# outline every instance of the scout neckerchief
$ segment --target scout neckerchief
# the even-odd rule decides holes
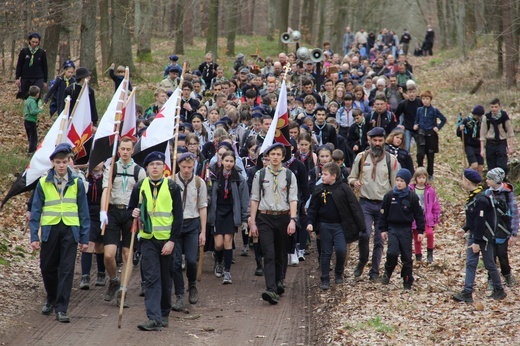
[[[178,177],[179,179],[182,183],[184,187],[183,192],[183,210],[185,209],[187,198],[188,186],[190,183],[194,178],[194,174],[192,174],[190,178],[187,181],[183,180],[181,174],[179,174]]]
[[[99,173],[92,173],[91,175],[92,179],[91,190],[92,188],[91,201],[93,202],[97,202],[98,192],[97,182],[100,178],[101,180],[103,176],[102,172],[97,172]]]
[[[466,199],[466,204],[470,202],[477,194],[483,191],[483,189],[482,185],[479,184],[474,190],[470,191]]]
[[[271,166],[269,164],[268,168],[269,172],[273,175],[273,182],[274,182],[273,186],[273,190],[275,198],[275,204],[278,204],[278,176],[282,169],[276,170],[278,171],[273,170]]]
[[[60,195],[60,199],[63,201],[64,192],[64,188],[67,182],[67,174],[64,175],[66,176],[61,177],[57,174],[55,172],[54,179],[57,190]]]
[[[319,141],[318,145],[320,145],[320,147],[323,143],[324,145],[323,140],[323,130],[326,126],[326,122],[325,122],[321,125],[319,125],[316,121],[315,123],[315,127],[319,130],[319,134],[318,135]]]
[[[29,47],[29,50],[31,55],[29,63],[29,67],[31,67],[33,65],[34,61],[34,57],[36,53],[39,49],[39,46],[38,46],[35,48]]]
[[[150,180],[150,183],[152,187],[152,197],[153,199],[152,212],[150,213],[154,214],[156,206],[156,202],[158,195],[159,190],[164,178],[160,178],[160,179],[156,181]]]
[[[122,190],[125,192],[128,186],[128,179],[127,170],[132,166],[134,162],[132,158],[129,163],[126,165],[123,163],[121,159],[119,159],[118,162],[122,166],[123,170],[122,181]]]
[[[224,190],[224,199],[227,199],[229,194],[229,180],[231,173],[231,171],[227,172],[223,171],[223,175],[225,179]]]
[[[384,150],[383,150],[381,155],[378,157],[376,157],[373,153],[371,149],[370,148],[369,152],[372,163],[372,172],[371,176],[373,181],[375,182],[376,180],[376,167],[378,162],[382,160],[385,156],[386,154]]]

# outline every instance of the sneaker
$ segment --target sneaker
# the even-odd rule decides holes
[[[420,262],[421,260],[422,262],[422,254],[416,254],[415,257],[416,257],[416,261]]]
[[[298,255],[295,250],[295,253],[289,255],[289,265],[292,266],[297,266],[299,264],[299,260]]]
[[[499,288],[501,289],[494,289],[493,292],[488,298],[491,298],[497,300],[501,300],[507,297],[507,295],[503,288]]]
[[[360,277],[362,275],[364,267],[365,267],[366,263],[360,262],[358,262],[354,271],[354,277]]]
[[[138,266],[141,258],[141,253],[137,251],[134,251],[133,256],[133,263],[134,267]]]
[[[89,290],[90,288],[90,276],[88,275],[82,275],[82,278],[80,283],[79,288],[83,290]]]
[[[406,290],[411,290],[412,288],[412,284],[408,282],[405,282],[403,285],[403,289]]]
[[[493,284],[491,280],[488,280],[487,288],[486,290],[491,292],[492,291],[494,290]]]
[[[54,304],[50,302],[47,302],[42,308],[41,313],[44,315],[50,315],[52,312],[54,308]]]
[[[380,282],[381,280],[379,276],[380,275],[373,274],[371,275],[369,275],[369,281],[374,282]]]
[[[390,280],[390,275],[385,271],[382,276],[381,279],[382,284],[387,285],[389,284]]]
[[[104,299],[105,301],[109,301],[113,300],[120,287],[120,283],[121,284],[118,278],[117,277],[115,278],[110,280],[109,286],[105,295]]]
[[[285,294],[285,286],[282,281],[279,281],[277,284],[277,294],[281,296],[284,292]]]
[[[199,298],[198,293],[198,291],[195,283],[189,285],[188,293],[189,295],[189,303],[192,304],[197,304]]]
[[[169,318],[167,315],[166,317],[162,317],[161,320],[162,327],[168,327],[169,325]]]
[[[117,303],[116,301],[117,307],[120,307],[121,304],[122,290],[118,290],[120,291],[117,291]],[[127,292],[125,295],[124,305],[123,303],[123,308],[129,308],[129,305],[127,300],[128,296]]]
[[[174,311],[180,312],[184,311],[184,295],[182,294],[178,294],[180,295],[176,295],[176,302],[173,304],[172,309]]]
[[[427,263],[429,264],[433,263],[433,249],[428,249],[427,252]]]
[[[297,250],[298,258],[299,261],[301,262],[305,261],[305,250],[303,249],[301,250]]]
[[[223,280],[223,284],[232,284],[232,279],[231,275],[229,271],[224,271],[223,276],[224,277]]]
[[[326,281],[322,281],[324,282],[321,282],[320,287],[321,290],[329,290],[330,288],[330,282]]]
[[[215,276],[218,278],[222,277],[223,273],[223,264],[218,262],[215,262],[215,266],[214,271]]]
[[[149,320],[145,322],[140,324],[137,326],[140,330],[147,331],[160,331],[163,329],[163,325],[162,321],[159,321]]]
[[[508,287],[512,287],[516,285],[516,281],[512,274],[509,274],[504,276],[506,284]]]
[[[262,293],[262,298],[263,300],[268,302],[272,305],[276,305],[277,304],[279,299],[279,295],[277,293],[270,291],[266,291]]]
[[[145,286],[144,282],[141,282],[140,286],[141,288],[139,295],[140,297],[144,297],[145,295]]]
[[[255,274],[253,275],[258,276],[262,276],[264,275],[263,268],[261,267],[257,267],[255,271]]]
[[[95,286],[105,286],[106,282],[106,274],[103,272],[98,272],[96,281]]]
[[[70,323],[70,318],[66,312],[56,312],[56,319],[58,322],[65,323]]]
[[[463,290],[463,291],[452,296],[452,299],[459,302],[473,303],[472,293]]]
[[[344,281],[343,277],[336,277],[335,280],[335,284],[338,285],[343,284],[344,282]]]
[[[247,257],[248,255],[249,248],[248,246],[244,246],[240,256]]]

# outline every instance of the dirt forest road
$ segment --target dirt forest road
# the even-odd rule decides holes
[[[145,332],[137,330],[137,324],[146,320],[143,298],[138,296],[140,280],[138,270],[134,270],[127,297],[131,308],[124,310],[121,330],[117,328],[119,311],[114,302],[105,302],[102,297],[107,287],[93,287],[87,291],[77,289],[81,275],[79,265],[76,266],[76,273],[69,311],[72,323],[66,324],[58,323],[53,316],[44,316],[39,312],[45,299],[43,284],[34,293],[34,298],[31,302],[0,335],[0,345],[187,345],[312,345],[315,331],[313,327],[310,286],[311,280],[311,267],[315,267],[316,259],[311,257],[297,267],[288,267],[286,282],[287,289],[277,306],[271,306],[261,299],[261,293],[265,287],[264,278],[254,276],[255,263],[252,254],[248,257],[240,257],[238,248],[235,252],[236,263],[232,266],[233,284],[224,286],[221,279],[216,278],[213,273],[213,260],[210,253],[205,253],[202,281],[199,285],[199,302],[195,305],[189,305],[186,294],[185,301],[188,312],[171,312],[169,327],[160,332]]]

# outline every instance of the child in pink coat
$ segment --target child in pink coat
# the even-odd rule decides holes
[[[413,183],[409,185],[411,190],[415,191],[419,198],[420,204],[423,208],[425,220],[425,233],[427,241],[427,262],[432,264],[433,260],[434,238],[434,229],[440,220],[440,207],[436,193],[433,187],[428,182],[428,171],[423,167],[418,167],[413,176]],[[414,251],[417,261],[422,261],[422,246],[421,241],[418,240],[418,233],[414,222],[412,226],[414,242]]]

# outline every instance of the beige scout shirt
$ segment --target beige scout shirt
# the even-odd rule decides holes
[[[260,171],[257,171],[253,179],[251,195],[251,200],[259,201],[259,205],[258,210],[277,211],[289,211],[290,207],[287,201],[287,185],[286,174],[288,173],[292,175],[291,181],[291,185],[289,189],[289,202],[296,201],[298,200],[298,191],[296,178],[293,172],[285,168],[277,176],[278,185],[275,192],[274,189],[274,177],[266,167],[265,172],[265,177],[263,182],[259,182],[260,176]],[[262,183],[265,195],[261,196],[262,191],[259,184]],[[277,194],[279,198],[276,198],[275,193]]]
[[[360,198],[363,198],[375,201],[382,201],[385,194],[390,191],[395,183],[396,173],[400,169],[400,165],[394,155],[391,155],[391,176],[389,180],[386,159],[385,157],[377,163],[376,170],[375,181],[372,177],[372,172],[373,164],[370,155],[367,155],[363,166],[362,185],[360,193]],[[353,164],[351,172],[348,178],[349,185],[351,185],[358,180],[359,174],[359,164],[364,152],[362,152],[357,155]]]
[[[134,186],[137,183],[134,179],[134,169],[135,163],[133,163],[127,168],[126,172],[127,176],[116,175],[114,180],[112,184],[111,194],[109,204],[122,205],[128,205],[131,193]],[[103,174],[103,181],[102,185],[103,189],[107,188],[110,177],[110,168],[106,167]],[[117,172],[121,173],[125,172],[123,166],[119,160],[118,160],[114,169],[117,168]],[[139,180],[146,178],[146,174],[144,169],[141,169],[139,173]]]
[[[493,125],[489,124],[489,129],[486,117],[484,116],[481,123],[480,136],[480,140],[484,142],[488,140],[495,140],[495,131]],[[500,140],[505,140],[514,137],[514,131],[510,119],[505,122],[506,131],[501,123],[498,127]]]
[[[181,197],[183,201],[184,208],[183,209],[183,219],[185,220],[200,217],[199,209],[206,208],[208,204],[207,189],[205,182],[201,180],[199,189],[197,192],[197,186],[196,179],[201,179],[195,175],[193,178],[187,185],[186,201],[184,201],[184,185],[179,178],[179,173],[177,173],[174,180],[180,188],[181,192]]]

